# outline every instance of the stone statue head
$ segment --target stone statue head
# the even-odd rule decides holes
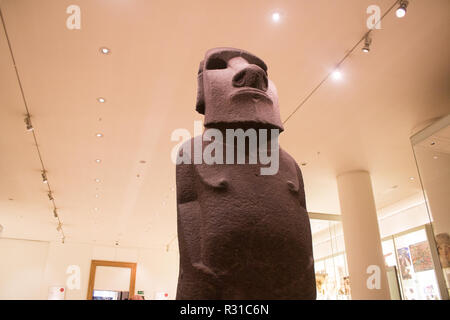
[[[440,233],[435,236],[437,247],[442,268],[446,268],[450,267],[450,235],[447,233]]]
[[[205,58],[200,64],[198,75],[198,86],[196,110],[200,113],[205,115],[204,127],[242,127],[265,128],[278,128],[280,132],[284,130],[280,116],[276,87],[268,78],[266,65],[262,60],[250,53],[243,50],[231,48],[215,48],[207,51]]]

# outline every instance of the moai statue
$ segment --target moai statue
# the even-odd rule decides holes
[[[184,144],[179,150],[176,169],[178,232],[180,259],[177,299],[316,299],[316,290],[310,224],[306,207],[304,187],[301,171],[294,159],[278,146],[278,133],[284,130],[280,117],[276,87],[268,78],[267,67],[263,61],[247,51],[231,48],[216,48],[208,51],[200,66],[198,76],[198,92],[196,110],[204,116],[205,131]],[[244,142],[249,141],[248,146],[234,143],[244,131]],[[210,159],[204,158],[210,152]]]

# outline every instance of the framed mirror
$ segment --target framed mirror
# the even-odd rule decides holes
[[[97,260],[92,260],[91,264],[88,288],[87,297],[88,300],[128,300],[134,295],[135,291],[136,269],[137,263]]]

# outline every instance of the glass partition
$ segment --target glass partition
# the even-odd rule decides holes
[[[391,291],[391,296],[406,300],[439,300],[443,298],[439,286],[438,276],[440,269],[437,254],[432,251],[437,249],[433,247],[433,239],[430,225],[425,225],[382,239],[382,245],[386,268],[392,273],[389,283]]]
[[[317,300],[347,300],[351,298],[349,277],[345,252],[345,248],[342,225],[339,216],[327,214],[310,214],[310,218],[313,243],[313,253],[315,262],[315,266],[317,293]]]
[[[450,197],[448,196],[450,188],[450,114],[435,121],[411,137],[411,141],[422,188],[431,224],[429,232],[433,242],[431,246],[431,252],[436,251],[437,261],[438,267],[436,271],[436,276],[441,295],[443,299],[449,299],[450,277]]]

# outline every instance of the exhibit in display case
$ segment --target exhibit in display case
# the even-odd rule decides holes
[[[429,225],[425,225],[382,239],[382,245],[386,268],[395,267],[396,275],[398,280],[401,300],[438,300],[442,299],[441,291],[436,273],[440,268],[436,252],[436,248],[430,240],[429,235],[431,230]]]
[[[313,242],[313,256],[314,254],[317,295],[317,300],[347,300],[351,299],[350,281],[348,272],[342,224],[339,215],[313,213],[309,213],[310,217]]]

